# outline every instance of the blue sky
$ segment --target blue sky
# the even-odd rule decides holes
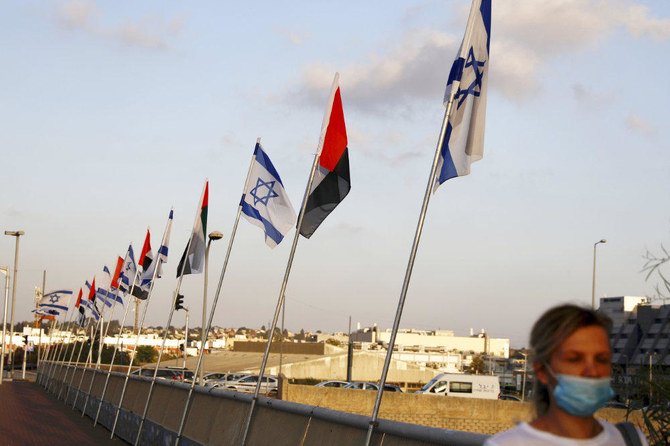
[[[310,240],[300,240],[287,295],[286,325],[291,329],[346,330],[348,321],[391,326],[443,112],[442,97],[448,71],[463,34],[469,1],[297,2],[290,3],[175,2],[7,1],[0,22],[2,149],[0,184],[0,225],[3,230],[22,229],[16,320],[26,320],[45,268],[48,288],[78,288],[124,252],[130,241],[139,252],[147,225],[151,227],[155,250],[171,205],[176,210],[167,275],[158,282],[147,322],[160,326],[166,322],[178,257],[187,242],[204,180],[211,180],[209,227],[226,235],[212,247],[210,281],[216,284],[254,142],[260,136],[296,207],[301,201],[334,71],[339,71],[349,139],[352,191]],[[484,159],[473,166],[472,175],[447,182],[432,199],[403,318],[402,327],[452,329],[461,334],[485,327],[493,337],[511,337],[514,346],[525,345],[530,325],[545,308],[564,301],[590,303],[592,243],[606,237],[609,243],[599,247],[598,295],[651,295],[654,285],[644,281],[642,254],[670,238],[668,130],[670,7],[666,2],[567,0],[493,0],[491,63]],[[242,221],[239,228],[215,323],[226,326],[261,326],[271,319],[289,250],[289,242],[269,251],[259,229]],[[195,315],[201,312],[202,276],[184,279],[185,301]],[[13,238],[1,237],[0,264],[13,266]],[[183,325],[183,313],[173,322]]]

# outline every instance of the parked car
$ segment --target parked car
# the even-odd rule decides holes
[[[193,378],[194,374],[193,371],[177,368],[159,368],[155,376],[159,379],[163,379],[179,381],[183,381],[190,382]],[[131,374],[152,378],[154,375],[155,368],[149,367],[147,368],[142,368],[135,371]]]
[[[236,381],[243,377],[248,375],[242,373],[217,373],[211,375],[223,375],[217,379],[207,379],[207,376],[205,376],[205,386],[210,387],[225,387],[228,383]]]
[[[363,382],[355,381],[347,384],[344,388],[351,389],[357,389],[378,391],[379,387],[377,383]],[[402,390],[399,386],[390,384],[384,384],[384,391],[398,392],[402,392]]]
[[[254,393],[259,379],[258,375],[247,375],[235,381],[229,382],[224,386],[228,389],[246,393]],[[271,376],[265,376],[261,382],[260,393],[265,394],[276,394],[278,389],[278,378]]]
[[[347,386],[349,383],[345,381],[331,380],[327,381],[324,381],[316,384],[315,387],[321,387],[338,388]]]

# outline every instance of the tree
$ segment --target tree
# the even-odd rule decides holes
[[[657,276],[658,282],[655,287],[656,293],[655,298],[665,300],[670,298],[670,275],[661,268],[670,264],[670,254],[661,243],[660,249],[660,253],[658,254],[648,250],[644,256],[645,262],[642,271],[647,273],[645,280],[649,280],[653,276]]]
[[[156,349],[150,346],[138,346],[136,352],[136,362],[141,363],[151,363],[156,361],[158,356]]]
[[[484,373],[485,369],[485,363],[483,359],[481,354],[479,354],[474,356],[468,368],[468,373],[479,374]]]

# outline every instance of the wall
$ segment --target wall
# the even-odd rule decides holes
[[[281,350],[285,354],[323,355],[327,353],[326,344],[322,343],[299,343],[285,342],[280,346],[280,342],[273,342],[271,346],[271,353],[279,353]],[[261,353],[265,351],[267,342],[241,341],[235,340],[233,347],[233,351],[240,352],[252,352]]]
[[[511,401],[489,400],[388,392],[383,397],[379,418],[434,427],[486,434],[493,434],[509,428],[521,421],[530,421],[533,415],[531,404]],[[313,405],[366,416],[372,413],[376,392],[334,388],[323,388],[311,386],[283,384],[281,398],[290,401],[308,405]],[[612,422],[623,421],[626,411],[621,409],[602,409],[596,416]]]

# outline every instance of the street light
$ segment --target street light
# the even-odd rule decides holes
[[[522,356],[523,354],[524,360],[524,369],[523,373],[522,392],[522,401],[525,401],[525,391],[527,375],[527,361],[528,353],[520,352]]]
[[[593,249],[593,264],[592,287],[592,309],[595,310],[595,299],[596,277],[596,248],[598,244],[603,244],[607,242],[606,239],[601,239],[601,240],[595,243]]]
[[[3,308],[2,329],[2,342],[0,357],[0,383],[1,385],[4,377],[4,361],[5,355],[6,333],[6,322],[8,302],[9,288],[9,267],[5,266],[0,267],[0,271],[5,275],[5,288]]]
[[[13,376],[14,358],[13,334],[14,324],[15,304],[16,290],[18,275],[18,270],[19,238],[26,233],[21,230],[17,231],[5,231],[4,234],[6,235],[15,237],[15,248],[14,273],[12,287],[12,299],[10,323],[10,342],[12,342],[10,350],[10,354],[9,363],[11,364],[10,373],[10,380]]]
[[[204,352],[206,341],[206,333],[207,309],[207,300],[208,278],[208,263],[209,251],[212,241],[223,239],[223,234],[218,231],[213,231],[208,234],[209,241],[206,248],[204,266],[204,280],[203,301],[202,314],[201,337],[201,353],[202,359],[199,374],[199,381],[201,385],[204,385]]]

